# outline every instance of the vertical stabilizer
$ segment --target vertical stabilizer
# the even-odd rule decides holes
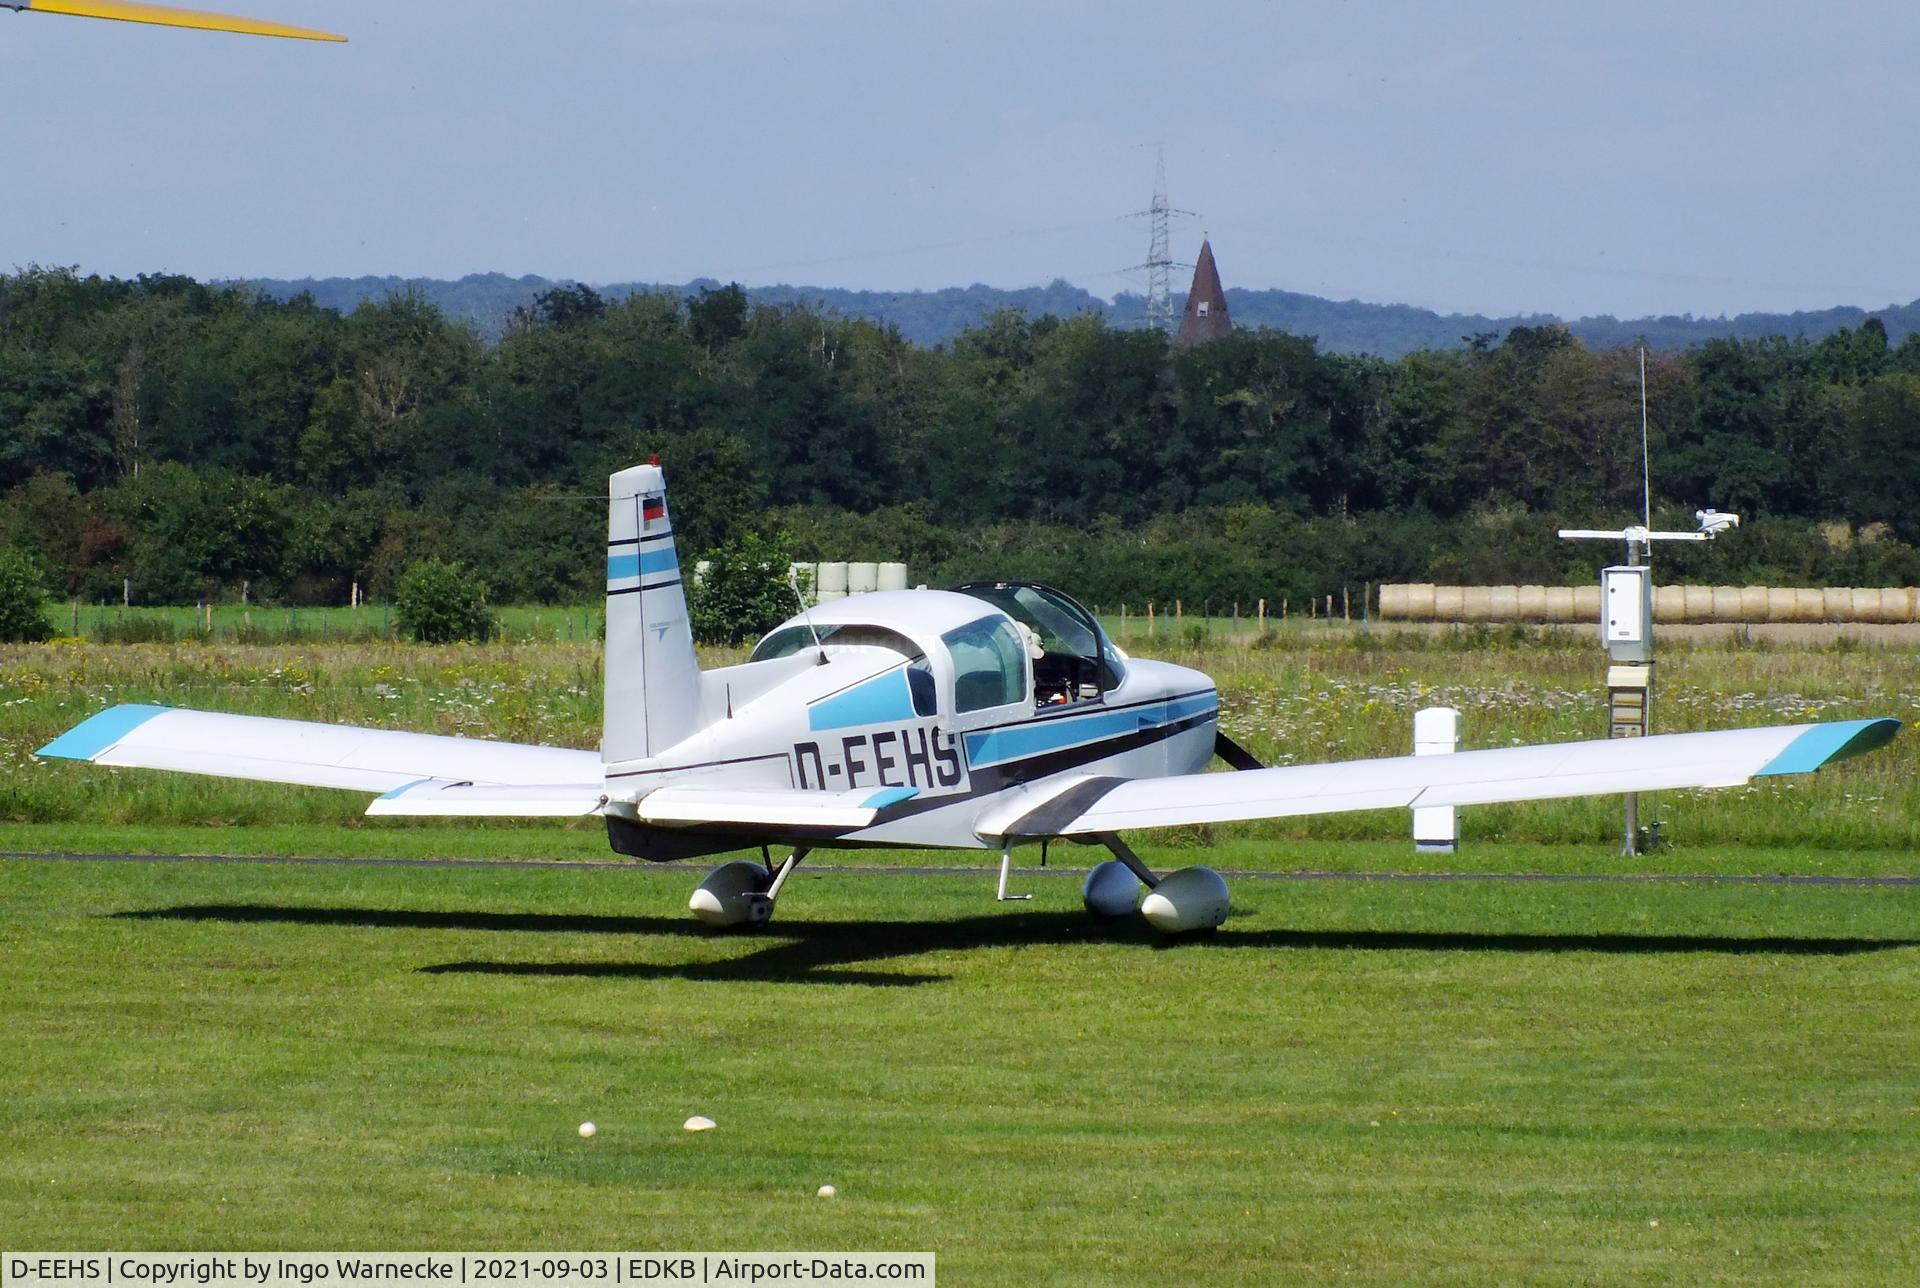
[[[662,470],[651,464],[626,469],[610,476],[602,758],[606,764],[655,756],[690,736],[698,727],[700,687],[683,583],[668,513]]]

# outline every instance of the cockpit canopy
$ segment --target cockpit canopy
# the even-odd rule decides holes
[[[905,669],[916,715],[925,717],[944,711],[968,723],[966,717],[1015,708],[1033,709],[1098,699],[1122,681],[1126,664],[1089,612],[1063,593],[1035,583],[977,582],[949,591],[882,592],[823,604],[773,630],[752,650],[751,662],[789,657],[817,647],[826,658],[849,651],[893,653]]]
[[[1039,649],[1033,663],[1036,702],[1041,706],[1095,699],[1119,686],[1125,675],[1125,660],[1104,633],[1095,616],[1064,592],[1042,584],[1005,581],[980,581],[957,586],[955,591],[984,601],[1005,612],[1031,632]]]

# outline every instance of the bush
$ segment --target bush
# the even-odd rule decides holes
[[[736,645],[759,636],[798,611],[799,605],[788,579],[791,563],[790,539],[783,533],[768,538],[749,532],[709,552],[706,569],[689,588],[689,613],[694,638],[704,643]]]
[[[51,638],[52,630],[46,615],[45,583],[36,565],[26,556],[14,551],[0,550],[0,642],[38,642]]]
[[[393,603],[400,627],[414,641],[424,643],[446,643],[463,640],[481,642],[491,637],[497,623],[486,606],[487,584],[458,563],[431,558],[413,564],[400,576]]]

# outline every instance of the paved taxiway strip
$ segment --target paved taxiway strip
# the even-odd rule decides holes
[[[1305,870],[1282,871],[1222,869],[1220,875],[1231,880],[1318,882],[1367,882],[1442,883],[1495,882],[1525,883],[1798,885],[1856,887],[1920,887],[1920,875],[1861,876],[1793,874],[1475,873],[1372,873]],[[560,860],[352,858],[305,856],[160,855],[150,854],[0,852],[0,861],[150,863],[283,864],[358,867],[487,868],[706,873],[713,865],[710,861],[661,863]],[[822,863],[808,867],[810,873],[834,872],[861,875],[944,876],[992,876],[992,866],[913,866]],[[1016,869],[1020,876],[1084,878],[1086,868],[1024,865]]]

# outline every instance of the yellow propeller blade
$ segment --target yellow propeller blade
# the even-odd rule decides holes
[[[24,0],[20,3],[0,3],[0,7],[149,24],[318,41],[345,42],[346,36],[273,22],[126,0]]]

